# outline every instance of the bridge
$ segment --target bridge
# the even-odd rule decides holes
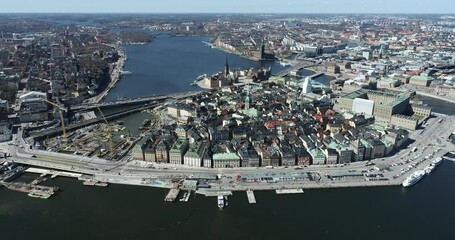
[[[161,95],[144,97],[125,99],[120,100],[116,101],[111,101],[100,103],[84,103],[80,105],[72,107],[71,108],[72,111],[84,111],[93,110],[99,108],[112,108],[131,105],[137,105],[151,103],[151,102],[165,100],[170,98],[179,99],[185,98],[197,95],[203,92],[205,92],[201,90],[198,91],[194,91],[181,93],[177,93],[165,95]]]
[[[118,113],[108,114],[110,115],[105,115],[106,120],[109,121],[113,120],[135,113],[145,110],[150,108],[157,107],[159,103],[154,103],[152,104],[147,104],[143,106],[142,105],[129,110]],[[54,137],[62,134],[63,132],[61,128],[56,128],[54,129],[44,130],[36,132],[29,133],[27,137],[32,137],[38,140],[43,139],[49,137]],[[104,122],[104,117],[98,117],[96,118],[80,122],[66,126],[65,128],[67,132],[73,131],[87,126],[102,122]]]
[[[71,111],[89,111],[94,110],[98,108],[113,108],[125,106],[132,106],[131,108],[120,112],[111,113],[104,116],[108,122],[134,113],[140,112],[147,109],[157,107],[166,100],[171,98],[176,99],[181,99],[197,95],[204,92],[202,90],[189,92],[179,93],[164,95],[121,100],[117,101],[108,102],[100,103],[94,103],[84,104],[77,106],[71,108]],[[62,134],[62,128],[54,128],[52,129],[45,130],[34,132],[29,132],[28,136],[39,140],[44,138],[57,136]],[[94,124],[99,123],[104,121],[104,117],[100,116],[99,117],[92,119],[80,122],[66,126],[65,129],[68,132],[76,130]]]
[[[284,77],[288,75],[289,75],[289,73],[293,71],[297,71],[302,69],[312,67],[317,65],[316,63],[300,62],[294,66],[290,68],[284,70],[276,74],[274,74],[275,76]]]

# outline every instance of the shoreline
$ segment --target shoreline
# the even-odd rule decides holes
[[[219,46],[213,43],[212,42],[211,48],[213,48],[222,51],[226,53],[229,53],[240,57],[245,59],[257,62],[260,62],[260,60],[254,57],[250,57],[242,54],[236,51],[232,51],[225,48]]]
[[[125,52],[119,45],[115,45],[112,47],[114,47],[119,55],[119,59],[115,64],[114,62],[114,67],[111,72],[110,75],[111,80],[106,88],[99,94],[91,98],[87,99],[88,104],[89,103],[98,103],[109,93],[111,89],[115,87],[115,86],[119,81],[121,77],[121,73],[123,70],[124,65],[127,57]]]
[[[316,189],[339,188],[368,187],[399,186],[414,170],[422,170],[436,158],[454,150],[455,146],[451,145],[442,147],[434,146],[421,149],[421,153],[413,158],[409,157],[412,146],[426,145],[430,136],[442,132],[447,133],[446,129],[452,129],[454,119],[445,116],[442,124],[435,119],[429,122],[429,126],[422,132],[414,131],[409,137],[417,140],[406,149],[393,155],[380,159],[370,161],[379,167],[369,167],[364,161],[335,166],[325,165],[313,165],[298,169],[282,167],[277,167],[272,170],[266,167],[258,168],[196,168],[170,164],[157,165],[145,162],[131,161],[127,157],[118,162],[111,162],[106,160],[54,153],[38,150],[29,150],[29,148],[10,150],[17,153],[11,158],[13,162],[41,168],[78,173],[89,175],[95,180],[115,184],[131,185],[151,187],[173,188],[172,179],[186,179],[195,174],[202,174],[217,175],[217,181],[208,182],[211,192],[230,191],[292,189]],[[307,177],[296,179],[273,177],[273,180],[262,180],[258,182],[251,179],[256,176],[260,177],[274,175],[279,176],[305,172]],[[406,170],[400,169],[402,165],[410,164],[414,164]],[[21,145],[27,146],[22,139],[22,135],[19,131]],[[390,165],[394,163],[398,163],[397,158],[401,158],[401,165]],[[382,171],[381,166],[390,168],[387,172]],[[240,173],[244,179],[234,180]],[[343,173],[336,173],[342,170]],[[408,162],[404,162],[406,157]]]
[[[429,93],[424,92],[416,91],[416,95],[424,96],[427,97],[436,99],[450,103],[454,103],[455,105],[455,99],[450,99],[442,97],[443,96],[436,95]]]

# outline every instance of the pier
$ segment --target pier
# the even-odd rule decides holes
[[[24,172],[31,173],[41,174],[41,177],[43,177],[47,175],[51,175],[51,178],[54,178],[58,176],[68,177],[75,178],[79,178],[83,175],[79,173],[75,173],[60,171],[50,170],[46,169],[36,168],[31,167],[27,169]]]
[[[180,191],[180,189],[174,188],[170,190],[166,196],[164,200],[167,202],[174,202],[176,199]]]
[[[304,193],[303,189],[277,189],[276,192],[276,194],[300,194]]]
[[[199,190],[195,192],[202,195],[203,195],[207,197],[215,197],[220,195],[227,196],[233,195],[232,191],[217,191],[203,190]]]
[[[246,191],[246,192],[248,199],[249,203],[251,204],[255,204],[256,202],[255,196],[253,191],[250,189]]]

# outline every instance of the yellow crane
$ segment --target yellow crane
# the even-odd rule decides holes
[[[43,97],[43,101],[47,102],[46,103],[50,104],[56,108],[58,108],[60,113],[60,119],[62,127],[63,135],[65,142],[67,139],[67,138],[65,126],[64,120],[63,111],[67,112],[68,110],[68,109],[58,104],[48,100],[44,98]]]

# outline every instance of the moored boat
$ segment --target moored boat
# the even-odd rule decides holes
[[[417,171],[416,171],[403,181],[402,186],[404,187],[408,187],[412,186],[422,179],[425,174],[425,171],[423,170],[419,170]]]
[[[218,206],[221,211],[225,206],[225,199],[223,195],[218,195],[217,199],[218,201]]]
[[[36,198],[47,199],[51,197],[52,195],[52,194],[41,192],[30,192],[28,195],[28,196]]]
[[[443,158],[440,157],[435,159],[432,161],[432,163],[435,167],[436,166],[437,166],[442,162]]]

